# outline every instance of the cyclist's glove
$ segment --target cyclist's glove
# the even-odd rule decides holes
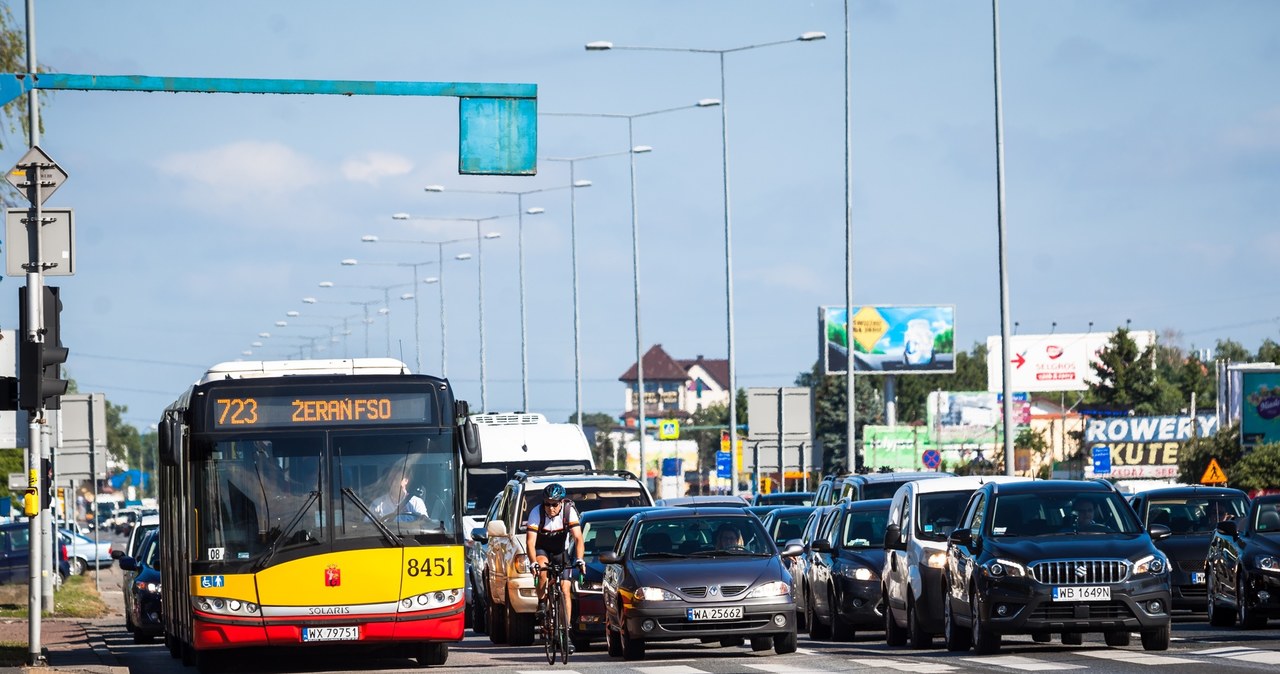
[[[585,560],[581,559],[577,559],[574,563],[576,567],[580,570],[585,570],[586,565]]]

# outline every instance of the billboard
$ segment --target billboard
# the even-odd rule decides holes
[[[1096,379],[1092,364],[1097,362],[1097,353],[1106,348],[1114,333],[1093,332],[1039,335],[1015,335],[1011,337],[1011,390],[1022,392],[1085,391]],[[1002,350],[1000,336],[988,337],[988,391],[1002,391]],[[1156,336],[1153,331],[1130,331],[1129,336],[1141,351],[1155,344]]]
[[[1000,394],[987,392],[954,392],[932,391],[927,396],[927,422],[938,442],[964,441],[972,438],[991,437],[991,429],[1002,424],[1003,404]],[[1031,404],[1027,394],[1020,392],[1013,395],[1014,424],[1018,426],[1028,426],[1031,419]]]
[[[821,358],[824,374],[846,374],[851,351],[855,374],[951,373],[955,371],[954,327],[954,306],[854,306],[851,331],[847,307],[840,305],[819,307],[819,327]]]
[[[1245,370],[1240,373],[1241,381],[1240,394],[1241,446],[1250,447],[1260,444],[1280,441],[1280,370],[1267,371],[1253,370]]]
[[[1140,417],[1125,417],[1089,419],[1085,429],[1085,456],[1092,456],[1100,447],[1110,454],[1110,471],[1106,477],[1121,479],[1136,478],[1176,478],[1178,474],[1178,456],[1181,446],[1194,437],[1205,437],[1215,435],[1218,429],[1217,415],[1197,415],[1194,427],[1190,416]],[[1094,477],[1092,462],[1085,462],[1085,478]]]

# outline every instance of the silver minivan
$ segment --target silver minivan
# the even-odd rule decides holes
[[[944,570],[948,537],[958,522],[971,495],[985,483],[1026,481],[1031,478],[1000,476],[967,476],[930,479],[905,483],[895,492],[889,513],[889,523],[885,533],[885,566],[881,575],[885,610],[886,640],[889,645],[900,646],[909,642],[914,649],[930,648],[934,636],[943,631],[942,599]]]

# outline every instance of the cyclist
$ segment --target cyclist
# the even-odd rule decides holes
[[[527,522],[526,550],[534,552],[539,578],[539,612],[543,612],[547,581],[546,566],[551,559],[557,561],[565,567],[560,577],[563,603],[562,614],[567,620],[570,613],[570,581],[574,565],[580,570],[585,570],[584,545],[577,511],[567,496],[565,488],[560,483],[550,483],[543,489],[543,502],[532,509]],[[569,565],[566,555],[570,536],[573,542],[574,563]]]

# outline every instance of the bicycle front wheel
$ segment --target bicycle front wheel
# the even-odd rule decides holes
[[[560,610],[560,599],[557,593],[548,591],[545,600],[546,604],[542,624],[544,643],[544,648],[549,665],[555,665],[559,643],[557,624]]]

